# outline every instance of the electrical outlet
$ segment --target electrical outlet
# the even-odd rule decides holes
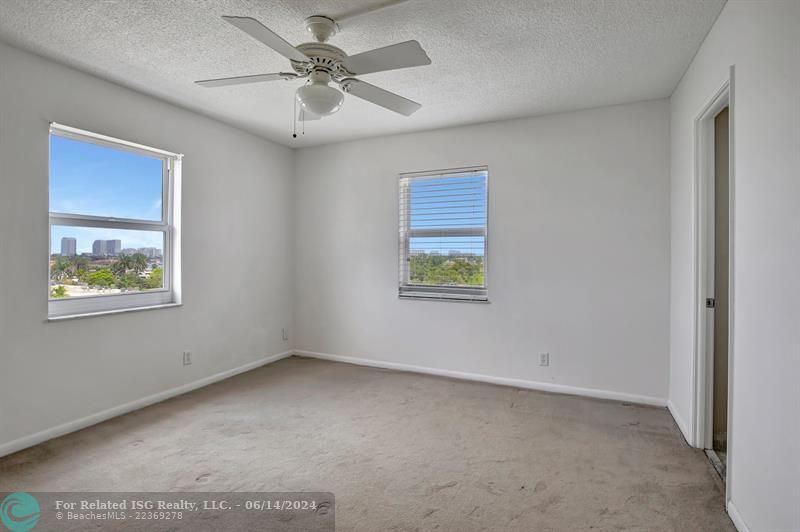
[[[288,338],[288,333],[286,328],[282,328],[282,337],[283,341],[288,341],[289,337]]]
[[[539,365],[545,367],[549,366],[550,362],[550,357],[549,353],[539,353]]]
[[[184,351],[183,354],[183,364],[184,366],[191,365],[192,363],[192,353],[189,351]]]

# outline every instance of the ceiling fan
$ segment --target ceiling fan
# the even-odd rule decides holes
[[[255,19],[248,17],[222,16],[223,19],[290,60],[293,71],[204,80],[195,82],[203,87],[217,87],[280,80],[308,79],[307,83],[296,90],[296,99],[306,120],[314,120],[333,114],[342,107],[345,92],[405,116],[410,116],[422,106],[418,103],[355,78],[353,76],[431,64],[431,60],[416,39],[349,56],[341,49],[326,42],[336,33],[338,26],[335,20],[327,16],[315,15],[305,19],[306,28],[318,42],[303,43],[295,47]],[[341,91],[329,85],[333,82],[338,85]]]

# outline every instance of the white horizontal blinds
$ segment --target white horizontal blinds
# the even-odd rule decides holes
[[[400,295],[408,297],[486,300],[486,252],[487,246],[488,172],[485,166],[423,174],[405,174],[400,177],[400,266]]]

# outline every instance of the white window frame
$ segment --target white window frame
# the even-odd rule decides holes
[[[489,168],[485,166],[478,166],[419,172],[399,173],[399,274],[398,297],[404,299],[488,303],[489,259],[488,253],[489,241]],[[456,228],[446,229],[414,229],[410,227],[412,217],[408,216],[410,196],[404,193],[404,187],[408,187],[411,179],[430,177],[447,177],[479,172],[486,173],[485,187],[486,207],[486,220],[485,229]],[[444,285],[412,285],[409,280],[410,270],[406,265],[410,260],[410,238],[419,237],[441,236],[444,231],[450,236],[480,236],[484,238],[484,287],[456,287]]]
[[[53,320],[177,305],[181,304],[180,275],[180,194],[182,155],[52,122],[48,134],[162,159],[162,220],[154,221],[53,212],[49,211],[48,238],[48,265],[52,252],[52,225],[129,230],[155,231],[164,233],[163,256],[164,288],[140,292],[97,295],[72,298],[56,299],[50,298],[50,270],[48,266],[47,294],[48,308],[48,319]]]

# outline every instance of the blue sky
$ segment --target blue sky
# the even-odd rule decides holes
[[[445,178],[433,178],[412,180],[409,188],[410,200],[411,228],[460,228],[485,227],[487,214],[486,171],[459,176],[449,176]],[[484,237],[438,236],[436,237],[412,237],[410,243],[411,251],[438,252],[444,256],[451,251],[484,255]]]
[[[142,155],[52,135],[50,139],[50,212],[139,219],[157,222],[161,219],[162,185],[162,160]],[[163,232],[127,231],[78,227],[53,226],[51,236],[51,252],[59,254],[61,247],[61,238],[65,236],[77,238],[77,253],[90,252],[94,239],[121,239],[123,248],[155,247],[163,249]]]

